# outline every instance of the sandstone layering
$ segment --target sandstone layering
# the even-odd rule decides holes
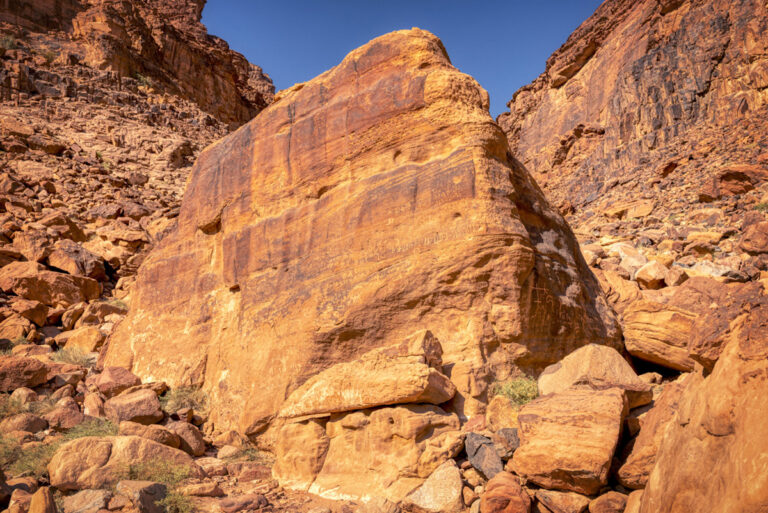
[[[463,419],[482,412],[487,384],[518,369],[539,369],[587,342],[614,343],[619,330],[561,217],[549,207],[525,169],[510,155],[504,134],[488,115],[488,96],[474,80],[453,68],[438,38],[418,29],[385,35],[352,52],[339,66],[286,92],[249,124],[204,151],[192,172],[176,229],[143,265],[134,294],[136,307],[111,340],[103,362],[127,367],[143,378],[162,379],[174,385],[201,385],[219,406],[212,420],[219,430],[234,428],[251,435],[259,433],[273,419],[288,395],[312,376],[335,363],[348,361],[371,349],[397,343],[417,329],[429,329],[443,345],[443,369],[459,391],[451,406]]]

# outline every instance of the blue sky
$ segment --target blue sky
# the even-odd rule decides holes
[[[415,26],[431,31],[443,40],[454,66],[474,77],[490,94],[493,117],[506,110],[505,104],[519,87],[528,83],[543,71],[546,58],[564,42],[572,31],[598,7],[600,0],[477,1],[461,0],[281,0],[269,2],[254,0],[208,0],[202,19],[209,32],[222,38],[271,76],[278,90],[309,79],[336,65],[351,50],[384,33]]]

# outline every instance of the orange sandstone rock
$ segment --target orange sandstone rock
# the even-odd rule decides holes
[[[210,419],[216,429],[234,428],[254,436],[273,421],[286,398],[311,377],[335,364],[354,360],[372,349],[399,343],[416,329],[428,329],[442,342],[444,369],[458,391],[450,407],[464,418],[483,413],[487,383],[520,367],[532,372],[556,361],[586,342],[616,343],[619,331],[565,221],[547,202],[525,168],[512,157],[503,132],[488,114],[488,95],[472,78],[453,69],[441,41],[430,33],[417,29],[387,34],[350,53],[341,64],[314,79],[283,92],[278,100],[240,130],[205,149],[192,171],[175,231],[165,237],[142,265],[132,296],[133,308],[111,338],[102,362],[125,367],[145,379],[166,380],[171,386],[200,384],[214,403]]]

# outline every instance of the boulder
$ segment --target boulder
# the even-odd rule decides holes
[[[518,477],[506,472],[501,472],[489,480],[481,497],[480,504],[480,513],[529,513],[531,502],[529,496],[522,488]]]
[[[470,464],[487,479],[491,479],[498,473],[503,471],[504,466],[498,453],[497,452],[491,439],[476,433],[467,433],[465,440],[465,448]]]
[[[156,423],[163,419],[164,415],[158,397],[154,391],[146,389],[142,389],[112,397],[104,403],[104,410],[108,419],[117,424],[125,420],[147,425]]]
[[[258,511],[266,507],[269,503],[264,495],[256,493],[250,493],[250,494],[231,496],[220,500],[218,504],[220,509],[223,513],[238,513],[243,511],[254,510]]]
[[[2,419],[0,422],[0,433],[9,433],[15,431],[22,431],[34,433],[44,430],[48,428],[48,422],[44,419],[36,415],[29,413],[21,413]]]
[[[624,494],[614,491],[609,491],[592,500],[589,504],[589,513],[624,513],[628,496]]]
[[[97,281],[90,278],[76,276],[45,270],[45,267],[35,262],[14,262],[0,269],[0,288],[5,292],[11,292],[26,299],[36,300],[48,306],[68,306],[83,301],[92,300],[98,298],[101,292],[101,287]]]
[[[61,501],[62,513],[96,513],[100,510],[105,510],[113,493],[108,490],[83,490],[69,496],[63,497]]]
[[[119,367],[105,367],[100,374],[89,376],[86,382],[86,384],[95,386],[107,399],[115,396],[131,387],[136,386],[141,384],[141,380],[135,375],[126,369]]]
[[[440,404],[452,399],[456,388],[442,372],[442,347],[429,331],[421,331],[411,336],[399,345],[372,350],[353,362],[340,363],[326,369],[308,380],[288,397],[280,411],[280,416],[289,418],[320,414],[329,415],[333,413],[356,410],[385,405],[416,403]]]
[[[761,306],[743,314],[732,322],[729,336],[720,357],[707,375],[700,369],[693,373],[683,390],[676,413],[663,435],[654,466],[643,492],[640,513],[670,513],[680,511],[760,511],[768,508],[768,475],[760,457],[768,453],[768,425],[765,421],[765,398],[768,392],[768,305]]]
[[[283,486],[307,490],[311,493],[332,499],[353,498],[364,501],[377,496],[397,503],[422,483],[436,467],[456,455],[456,444],[447,439],[439,443],[429,443],[445,433],[458,432],[459,424],[458,417],[432,405],[403,405],[335,414],[330,417],[288,424],[282,428],[276,443],[276,460],[273,473]]]
[[[659,289],[665,286],[668,273],[667,267],[655,260],[649,262],[638,269],[635,275],[635,279],[642,289]]]
[[[127,497],[140,513],[163,513],[166,511],[164,507],[157,503],[167,496],[167,489],[166,485],[156,482],[140,480],[123,480],[117,483],[116,492]]]
[[[72,275],[82,276],[100,281],[107,281],[107,275],[103,259],[74,242],[68,239],[61,239],[54,244],[52,249],[47,257],[47,262],[50,267],[60,270]]]
[[[106,337],[98,328],[91,326],[88,326],[77,329],[63,332],[54,339],[60,347],[65,347],[69,349],[75,348],[87,353],[95,352],[101,347]]]
[[[43,417],[47,422],[51,430],[62,431],[70,429],[80,424],[87,419],[72,399],[72,403],[58,405],[50,411],[46,413]]]
[[[42,384],[48,380],[49,368],[45,363],[33,358],[13,356],[9,357],[5,356],[0,359],[0,392],[11,392],[16,389],[23,387],[32,388]]]
[[[190,468],[192,476],[202,477],[202,471],[194,462],[191,457],[182,451],[152,441],[145,438],[133,436],[114,436],[112,437],[85,437],[76,439],[66,443],[57,450],[47,467],[51,485],[61,490],[79,490],[103,487],[116,484],[123,476],[126,468],[133,464],[160,461]]]
[[[632,489],[643,488],[656,461],[657,453],[667,427],[672,420],[678,408],[678,402],[685,384],[679,380],[678,381],[666,384],[662,392],[654,402],[649,411],[643,415],[640,430],[632,445],[631,450],[618,471],[618,480],[624,487]]]
[[[515,473],[544,488],[572,491],[587,495],[595,494],[607,481],[611,461],[618,442],[623,421],[627,411],[627,401],[623,390],[615,388],[605,390],[569,389],[562,392],[541,397],[522,407],[519,417],[520,447],[516,450],[512,459],[512,469]]]
[[[50,487],[40,487],[32,496],[29,504],[28,513],[57,513],[57,510],[53,494]]]
[[[102,361],[104,365],[125,367],[141,377],[165,380],[172,386],[200,384],[214,404],[210,419],[218,428],[255,436],[282,422],[277,415],[287,397],[311,377],[336,364],[354,361],[373,349],[399,344],[416,326],[429,329],[442,343],[443,360],[458,391],[451,405],[464,418],[484,413],[483,386],[521,366],[538,371],[587,342],[619,343],[618,325],[563,218],[550,206],[524,166],[512,157],[505,135],[488,113],[488,95],[473,79],[453,68],[438,37],[414,28],[385,35],[350,53],[338,66],[312,80],[282,92],[281,98],[242,128],[202,151],[190,173],[176,227],[155,246],[140,268],[131,293],[134,307],[116,328]]]
[[[755,255],[762,254],[768,254],[768,221],[761,222],[751,225],[746,229],[739,243],[739,248],[743,250],[744,252]]]
[[[589,498],[573,492],[565,492],[540,489],[542,490],[536,490],[535,495],[538,504],[542,505],[546,508],[545,513],[582,513],[586,511],[590,502]]]
[[[624,328],[625,346],[628,352],[634,356],[672,369],[683,371],[693,371],[694,361],[689,357],[688,345],[696,317],[691,311],[647,300],[640,300],[631,304],[624,312]]]
[[[502,395],[495,395],[490,401],[487,408],[485,420],[487,428],[491,431],[497,431],[501,429],[517,427],[517,417],[519,408],[508,398]]]
[[[156,425],[144,425],[136,422],[128,421],[121,421],[118,426],[118,434],[124,436],[139,436],[168,446],[174,448],[180,448],[181,442],[179,435],[164,426]]]
[[[462,490],[463,485],[460,473],[458,468],[453,460],[447,460],[430,475],[423,484],[408,495],[403,501],[407,508],[417,513],[458,513],[463,511]]]
[[[197,427],[190,423],[181,421],[177,422],[170,422],[164,426],[165,428],[179,437],[179,448],[186,452],[192,456],[202,456],[205,452],[206,446],[202,435]]]
[[[561,361],[546,368],[540,375],[538,379],[538,389],[540,395],[544,395],[561,392],[574,385],[583,385],[598,390],[610,388],[620,388],[625,390],[629,404],[629,409],[649,403],[652,399],[651,386],[640,379],[626,360],[612,347],[590,344],[575,351],[567,356]]]

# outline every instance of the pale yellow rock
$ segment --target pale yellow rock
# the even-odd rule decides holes
[[[283,426],[279,434],[275,448],[276,461],[271,471],[273,475],[284,487],[307,491],[322,468],[330,441],[325,430],[326,419],[311,419],[306,421],[289,423]]]
[[[655,290],[665,286],[665,280],[669,271],[666,266],[657,260],[652,260],[638,269],[635,275],[635,279],[642,289],[648,289]]]
[[[490,400],[486,413],[486,425],[488,429],[494,432],[504,428],[514,428],[518,427],[518,418],[519,408],[514,405],[510,399],[501,395],[496,395]]]

